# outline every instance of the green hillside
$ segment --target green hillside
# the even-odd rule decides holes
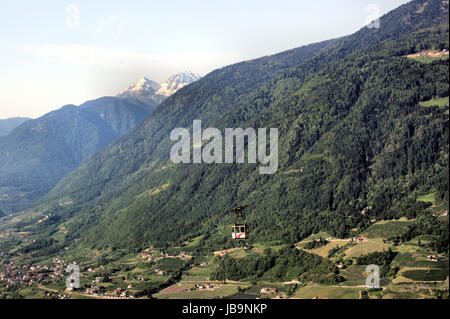
[[[0,137],[0,206],[9,211],[15,211],[25,208],[45,194],[65,176],[84,161],[125,133],[147,117],[154,108],[136,100],[110,97],[103,97],[83,104],[79,106],[67,105],[58,110],[49,113],[37,119],[28,121],[17,127],[7,137]]]
[[[62,180],[46,197],[37,213],[53,215],[52,220],[37,225],[35,216],[25,215],[15,227],[17,231],[29,231],[38,238],[55,236],[61,224],[68,232],[52,241],[43,241],[25,247],[25,252],[37,257],[57,252],[67,247],[75,253],[84,248],[137,250],[152,245],[158,248],[177,246],[201,235],[202,239],[196,247],[199,252],[234,247],[228,230],[233,217],[222,213],[238,204],[248,204],[248,222],[251,226],[251,243],[293,244],[321,230],[340,238],[355,235],[371,225],[371,219],[414,218],[422,214],[427,204],[416,201],[416,195],[434,190],[436,202],[448,206],[448,116],[445,109],[419,106],[421,102],[448,96],[448,59],[425,64],[402,57],[407,54],[431,47],[448,48],[448,14],[441,11],[440,1],[430,1],[423,11],[416,10],[424,1],[413,1],[382,17],[380,30],[364,28],[352,35],[340,39],[307,46],[275,55],[233,65],[214,71],[197,82],[182,89],[162,103],[143,123],[86,162]],[[171,129],[178,127],[191,127],[193,119],[201,119],[204,127],[274,127],[279,129],[279,168],[275,175],[259,175],[259,165],[247,164],[172,164],[169,159]],[[284,271],[267,267],[259,278],[269,278]],[[325,277],[332,271],[329,264],[318,261]],[[440,238],[439,247],[448,249],[448,238]],[[423,228],[411,230],[408,236],[426,233]],[[60,206],[62,195],[72,206]],[[292,261],[292,268],[306,266]],[[370,210],[364,216],[360,211],[370,206]]]
[[[31,119],[27,118],[17,117],[19,118],[0,119],[0,137],[8,135],[12,130],[27,121]]]

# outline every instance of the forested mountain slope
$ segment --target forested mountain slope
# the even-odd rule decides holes
[[[249,204],[249,222],[252,226],[252,240],[294,242],[322,229],[341,237],[351,234],[354,227],[363,229],[372,218],[412,217],[422,207],[414,200],[418,193],[434,189],[441,201],[448,201],[448,109],[420,107],[419,102],[448,95],[448,59],[426,64],[407,59],[402,55],[430,48],[448,49],[448,14],[437,0],[428,2],[423,11],[418,10],[425,1],[413,1],[382,17],[380,29],[365,28],[350,36],[223,68],[182,89],[168,99],[142,124],[82,165],[59,184],[46,198],[51,199],[70,194],[62,199],[75,202],[71,207],[60,207],[57,201],[46,209],[55,216],[51,223],[34,228],[24,223],[21,228],[41,231],[47,236],[54,232],[58,223],[64,222],[69,234],[57,247],[73,244],[74,238],[81,238],[81,245],[92,247],[142,247],[149,243],[162,246],[202,234],[205,247],[217,247],[230,244],[229,232],[220,232],[220,226],[232,223],[231,216],[222,215],[226,209],[240,203]],[[182,164],[174,165],[169,161],[170,131],[176,127],[191,127],[193,119],[202,119],[204,127],[276,127],[280,130],[279,150],[280,160],[278,172],[272,175],[259,175],[259,165],[249,164]],[[373,207],[365,216],[360,213],[367,206]]]
[[[147,117],[153,109],[144,103],[131,99],[122,99],[110,97],[105,97],[90,101],[79,106],[67,105],[58,110],[49,113],[35,120],[30,120],[14,129],[8,136],[0,138],[0,192],[1,204],[5,210],[15,210],[20,209],[46,193],[62,178],[84,161],[122,135]]]
[[[0,137],[8,135],[11,131],[23,123],[29,120],[31,118],[27,118],[18,117],[14,118],[2,119],[0,121]]]

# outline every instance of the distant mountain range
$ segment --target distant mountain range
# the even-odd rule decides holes
[[[84,161],[141,122],[153,111],[154,107],[134,99],[122,99],[114,97],[105,97],[86,102],[79,106],[68,105],[34,120],[28,120],[11,131],[9,135],[0,138],[0,206],[4,207],[4,211],[21,209],[50,190],[58,181]]]
[[[8,135],[12,130],[28,120],[30,120],[30,118],[18,117],[14,117],[16,118],[0,119],[0,137]]]
[[[187,71],[172,76],[161,85],[144,77],[140,79],[130,87],[122,91],[115,97],[105,97],[86,102],[80,106],[68,105],[34,120],[23,118],[0,120],[0,207],[3,211],[12,212],[25,208],[50,190],[57,182],[90,157],[144,120],[159,104],[172,94],[185,86],[198,80],[200,75]]]
[[[122,90],[116,97],[123,98],[134,98],[152,106],[156,107],[168,97],[183,87],[200,79],[200,75],[197,74],[190,71],[185,71],[171,76],[168,80],[161,84],[151,80],[146,77],[141,78],[136,82],[126,89]]]

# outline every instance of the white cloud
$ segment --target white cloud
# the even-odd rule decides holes
[[[82,65],[127,71],[139,69],[144,72],[148,70],[154,70],[158,73],[165,72],[173,72],[174,69],[181,71],[188,70],[192,70],[202,74],[206,74],[214,69],[225,65],[242,61],[243,57],[236,54],[212,52],[172,53],[153,55],[129,50],[125,50],[113,48],[105,48],[86,45],[71,44],[67,45],[55,44],[44,44],[46,45],[28,46],[23,47],[24,51],[48,62],[68,64]]]
[[[110,68],[126,68],[138,65],[154,63],[155,61],[154,57],[132,51],[97,47],[85,45],[69,45],[47,44],[48,45],[32,46],[26,46],[25,50],[30,53],[51,62],[70,64],[87,65]]]

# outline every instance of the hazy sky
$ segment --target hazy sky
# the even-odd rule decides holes
[[[210,0],[82,1],[44,0],[36,1],[0,0],[1,7],[0,14],[0,119],[16,116],[36,117],[67,104],[80,104],[84,101],[106,95],[114,95],[144,75],[155,81],[162,82],[174,73],[189,70],[204,75],[217,68],[237,62],[275,53],[303,45],[349,34],[366,25],[371,4],[377,5],[381,15],[409,1],[405,0],[324,0],[320,1],[282,0]]]

